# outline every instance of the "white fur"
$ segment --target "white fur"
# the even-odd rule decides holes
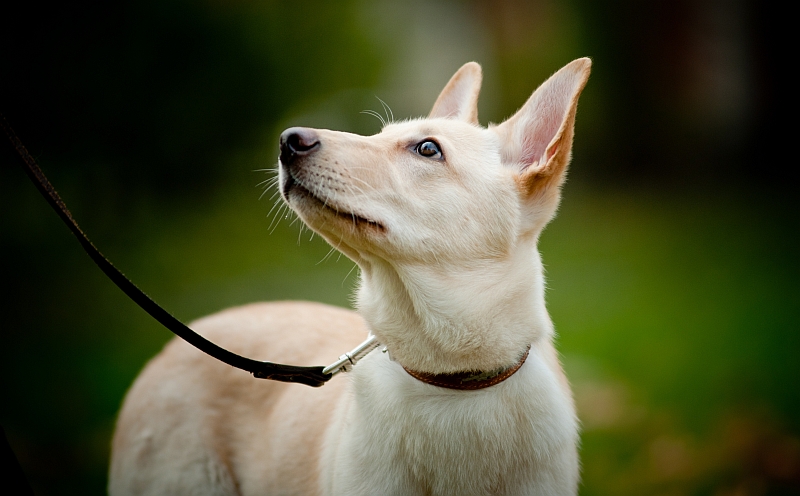
[[[518,113],[501,125],[483,129],[477,123],[477,98],[481,79],[480,66],[467,63],[447,84],[428,118],[390,124],[373,137],[315,129],[321,146],[293,168],[281,167],[281,185],[291,176],[302,188],[284,189],[285,199],[308,226],[357,263],[362,271],[357,298],[358,313],[391,355],[374,351],[347,376],[336,377],[319,391],[298,385],[261,383],[208,359],[180,342],[173,342],[146,368],[126,398],[115,435],[110,482],[111,494],[189,494],[458,495],[487,494],[574,495],[579,481],[578,430],[571,394],[552,345],[553,327],[545,308],[543,270],[536,244],[540,233],[556,210],[570,152],[577,99],[588,77],[590,62],[584,58],[567,65],[540,87]],[[287,303],[241,307],[202,320],[193,326],[217,342],[251,356],[257,351],[278,362],[327,363],[359,342],[367,327],[350,312],[313,304]],[[430,373],[493,370],[515,364],[530,344],[530,355],[519,371],[501,384],[475,391],[448,390],[417,381],[400,367]],[[414,146],[427,139],[434,139],[445,153],[443,161],[422,157]]]

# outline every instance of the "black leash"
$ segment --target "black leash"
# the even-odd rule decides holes
[[[295,366],[255,360],[241,356],[218,346],[192,330],[156,303],[119,271],[91,242],[75,221],[65,204],[40,168],[16,135],[1,113],[2,126],[26,166],[25,171],[40,192],[75,236],[88,255],[98,266],[118,287],[144,310],[169,330],[203,352],[231,366],[250,372],[257,378],[305,384],[314,387],[320,387],[331,378],[332,374],[323,373],[323,366]]]

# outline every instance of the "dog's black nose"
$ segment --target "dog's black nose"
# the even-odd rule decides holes
[[[280,136],[280,160],[283,165],[288,166],[299,157],[305,156],[310,154],[320,147],[320,143],[318,135],[313,129],[297,127],[286,129]]]

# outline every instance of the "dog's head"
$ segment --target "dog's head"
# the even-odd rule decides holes
[[[358,304],[381,341],[388,345],[394,340],[391,321],[431,329],[420,338],[435,347],[466,351],[504,337],[472,329],[480,312],[484,319],[520,305],[519,298],[536,300],[521,287],[526,276],[530,286],[542,285],[540,265],[535,250],[536,239],[557,208],[571,150],[577,99],[587,80],[591,66],[589,59],[579,59],[565,66],[539,87],[516,114],[501,124],[484,128],[477,123],[477,102],[481,81],[480,65],[468,62],[455,74],[439,96],[428,118],[389,124],[373,137],[326,130],[291,128],[282,133],[279,180],[282,196],[305,223],[360,266],[363,274]],[[433,372],[450,371],[450,365],[438,370],[405,361],[406,365]],[[521,336],[510,341],[531,342],[530,331]],[[380,302],[388,297],[395,309]]]

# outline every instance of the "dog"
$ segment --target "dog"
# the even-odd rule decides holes
[[[318,389],[300,385],[260,381],[212,359],[176,338],[144,368],[125,398],[112,443],[109,494],[244,495],[575,495],[579,482],[579,428],[570,389],[553,344],[554,329],[545,307],[543,269],[537,245],[541,231],[555,214],[571,153],[577,102],[590,74],[591,62],[585,58],[572,61],[549,78],[514,115],[499,125],[479,126],[476,107],[483,73],[476,62],[467,63],[448,81],[427,118],[388,123],[373,137],[309,128],[289,128],[280,137],[279,185],[282,198],[306,224],[361,268],[356,298],[357,312],[306,302],[260,303],[229,309],[194,322],[191,326],[207,338],[238,353],[296,364],[327,363],[371,334],[382,344],[355,366]]]

